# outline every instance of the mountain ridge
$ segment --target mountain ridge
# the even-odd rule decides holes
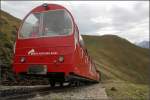
[[[141,41],[143,42],[135,43],[135,44],[140,47],[145,48],[150,48],[150,41]]]

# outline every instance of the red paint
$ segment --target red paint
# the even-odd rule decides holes
[[[71,17],[73,25],[73,33],[70,33],[70,35],[64,36],[45,37],[37,38],[19,39],[19,30],[18,32],[18,36],[16,40],[16,45],[14,59],[13,67],[13,71],[17,74],[21,73],[22,72],[27,72],[29,65],[34,64],[40,64],[47,65],[48,71],[48,73],[53,72],[64,72],[66,77],[71,72],[72,72],[80,76],[85,77],[89,79],[96,80],[98,81],[99,79],[99,75],[96,71],[95,67],[87,53],[86,53],[84,48],[80,45],[79,40],[79,35],[77,39],[75,37],[75,29],[78,33],[78,29],[74,21],[74,19],[70,12],[65,8],[59,5],[53,4],[49,4],[48,7],[49,7],[48,11],[62,9],[67,11]],[[35,8],[25,17],[23,21],[32,13],[42,12],[46,10],[45,9],[42,5]],[[57,60],[60,55],[64,55],[64,62],[61,63],[57,62]],[[21,57],[25,57],[26,59],[27,60],[23,63],[20,62]],[[78,42],[79,43],[75,43],[75,38]],[[34,32],[33,35],[36,35]],[[22,26],[23,25],[19,26],[22,27]],[[29,52],[30,50],[30,54]],[[91,69],[90,67],[91,65]]]

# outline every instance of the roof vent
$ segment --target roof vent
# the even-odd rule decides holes
[[[44,2],[43,7],[45,7],[45,10],[48,10],[49,8],[47,3],[45,3]]]

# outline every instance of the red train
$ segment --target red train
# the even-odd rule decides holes
[[[18,31],[18,35],[16,41],[15,47],[14,49],[15,53],[14,57],[13,70],[16,74],[17,75],[28,75],[33,76],[31,75],[47,77],[49,79],[51,86],[55,86],[55,82],[60,82],[60,84],[67,81],[67,82],[80,81],[99,82],[100,76],[99,72],[96,68],[92,60],[89,56],[87,51],[84,45],[82,37],[79,33],[78,27],[77,26],[72,15],[71,14],[67,9],[62,6],[55,4],[44,4],[42,5],[37,7],[32,10],[24,19]]]

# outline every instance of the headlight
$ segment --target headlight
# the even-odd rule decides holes
[[[64,62],[64,56],[59,56],[58,61],[60,62]]]
[[[21,57],[20,62],[23,63],[27,60],[26,59],[25,57]]]

